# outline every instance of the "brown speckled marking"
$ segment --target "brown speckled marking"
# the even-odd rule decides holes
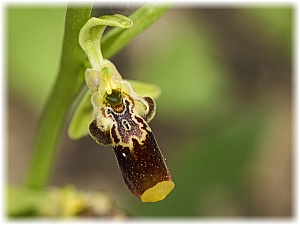
[[[96,120],[94,120],[90,123],[89,128],[89,130],[91,135],[96,142],[100,144],[107,145],[113,144],[112,143],[109,131],[108,133],[100,129],[97,125],[97,124]]]
[[[115,145],[120,144],[124,145],[126,144],[132,146],[131,141],[132,143],[132,137],[136,139],[141,140],[145,137],[145,133],[146,131],[136,119],[133,115],[134,115],[133,111],[133,107],[128,100],[124,98],[123,100],[123,104],[124,106],[122,111],[120,111],[116,112],[113,107],[109,107],[107,110],[107,114],[113,119],[114,123],[111,133],[114,142],[113,144]]]
[[[117,129],[114,123],[111,129],[111,135],[113,139],[114,144],[115,143],[119,143],[121,141],[118,137],[120,136],[117,134],[116,128]]]
[[[146,190],[154,186],[159,182],[168,180],[172,179],[165,161],[161,152],[152,133],[153,132],[148,132],[144,141],[142,145],[135,139],[133,139],[133,147],[132,151],[134,152],[135,156],[132,155],[130,149],[121,145],[114,146],[113,148],[120,168],[125,182],[132,193],[140,197]]]
[[[151,120],[154,115],[155,111],[155,103],[153,99],[149,97],[144,97],[144,99],[148,104],[148,112],[146,115],[145,114],[143,118],[144,118],[146,122],[150,122],[148,121]]]

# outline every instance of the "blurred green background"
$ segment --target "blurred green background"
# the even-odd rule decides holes
[[[116,200],[118,206],[131,216],[140,216],[157,217],[161,216],[180,217],[252,216],[273,217],[293,215],[293,157],[292,126],[293,46],[294,8],[289,5],[240,6],[213,7],[197,4],[190,6],[175,6],[157,22],[112,59],[124,79],[134,79],[159,85],[162,90],[162,95],[157,101],[157,115],[150,124],[160,147],[168,163],[176,187],[164,201],[156,203],[141,203],[127,188],[123,180],[111,147],[98,146],[89,136],[77,141],[70,140],[66,134],[67,124],[64,132],[49,185],[62,186],[70,183],[79,189],[89,191],[101,189],[108,191]],[[59,66],[63,35],[65,11],[65,6],[6,5],[6,22],[8,105],[8,115],[7,183],[17,185],[22,184],[30,159],[32,144],[41,111],[55,81]],[[127,15],[131,14],[137,7],[133,4],[119,5],[110,4],[94,9],[93,15],[121,13]]]

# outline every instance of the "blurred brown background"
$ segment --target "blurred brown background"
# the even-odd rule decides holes
[[[294,194],[293,189],[292,92],[294,7],[290,5],[213,6],[196,5],[175,6],[155,24],[137,38],[116,56],[112,60],[124,78],[140,80],[160,85],[163,94],[157,101],[157,113],[150,125],[161,149],[166,158],[176,186],[172,193],[162,202],[151,204],[143,204],[128,190],[123,180],[111,147],[98,146],[89,136],[77,141],[70,140],[66,134],[67,124],[57,155],[52,178],[48,185],[63,186],[69,183],[82,190],[93,190],[104,189],[114,196],[119,206],[131,215],[138,216],[200,216],[209,217],[222,216],[289,217],[293,215]],[[8,114],[7,182],[11,184],[22,184],[29,164],[33,140],[41,111],[53,84],[58,70],[63,35],[65,7],[8,5],[6,9],[7,23],[7,52]],[[120,13],[127,15],[133,12],[137,6],[128,4],[115,6],[111,4],[106,6],[96,5],[93,15]]]

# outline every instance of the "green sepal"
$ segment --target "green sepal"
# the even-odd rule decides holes
[[[161,91],[160,87],[154,84],[147,83],[135,80],[131,80],[123,79],[128,82],[129,82],[131,86],[135,93],[139,94],[141,96],[147,96],[152,98],[153,99],[158,99],[161,93]]]
[[[88,134],[88,127],[93,118],[93,109],[91,101],[92,93],[88,90],[85,94],[84,96],[77,107],[73,115],[68,128],[68,134],[71,139],[78,139]]]

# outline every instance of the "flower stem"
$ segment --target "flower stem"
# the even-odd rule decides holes
[[[50,96],[44,107],[38,129],[33,149],[33,156],[27,176],[26,183],[27,186],[32,188],[39,189],[45,186],[48,180],[50,172],[52,169],[54,158],[59,140],[62,132],[62,128],[64,124],[68,111],[73,99],[80,90],[82,84],[84,79],[82,75],[84,70],[82,62],[83,62],[83,53],[78,43],[78,38],[79,32],[82,27],[89,18],[93,6],[90,4],[84,6],[68,5],[66,13],[65,28],[60,68],[57,80]]]

